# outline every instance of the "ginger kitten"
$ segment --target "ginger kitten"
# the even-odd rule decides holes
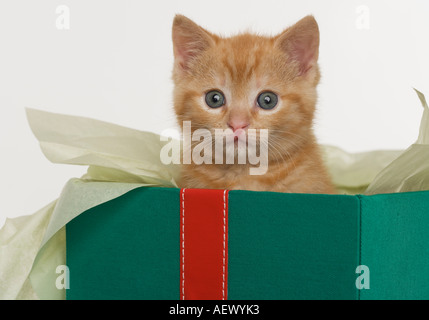
[[[181,188],[234,189],[299,193],[333,193],[334,190],[322,160],[319,148],[312,129],[317,96],[316,87],[320,78],[318,65],[319,31],[317,23],[312,16],[307,16],[277,36],[267,37],[245,33],[226,38],[212,34],[182,15],[177,15],[174,20],[172,33],[175,63],[173,71],[174,91],[174,106],[179,124],[183,128],[184,121],[190,121],[192,133],[199,129],[209,130],[214,135],[216,129],[223,129],[232,139],[225,139],[235,147],[233,156],[237,157],[240,141],[245,141],[244,146],[250,148],[250,142],[255,129],[268,129],[268,142],[262,141],[262,135],[258,136],[254,148],[260,148],[259,156],[263,156],[263,146],[266,146],[267,170],[263,174],[255,175],[249,174],[249,168],[256,166],[248,161],[244,164],[229,164],[225,162],[221,164],[196,163],[182,164]],[[191,149],[196,147],[196,141],[192,141]]]

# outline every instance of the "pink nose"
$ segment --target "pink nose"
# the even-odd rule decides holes
[[[249,126],[249,123],[245,121],[232,121],[228,122],[228,127],[232,129],[233,131],[234,132],[240,129],[244,130],[245,129]]]

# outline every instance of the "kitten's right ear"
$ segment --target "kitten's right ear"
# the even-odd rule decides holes
[[[317,64],[319,52],[319,30],[317,22],[313,16],[307,16],[299,21],[294,25],[287,29],[276,38],[276,42],[280,49],[289,55],[289,58],[297,62],[299,66],[299,75],[305,74],[305,73]]]
[[[176,15],[174,19],[172,31],[172,37],[175,61],[182,69],[187,70],[191,61],[197,56],[206,50],[215,43],[214,36],[183,15]]]

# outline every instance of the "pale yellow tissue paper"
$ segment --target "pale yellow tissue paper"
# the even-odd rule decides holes
[[[48,225],[56,203],[57,202],[53,202],[32,215],[28,216],[24,216],[12,219],[7,219],[5,224],[0,231],[0,300],[11,299],[16,299],[20,296],[25,299],[30,299],[35,297],[33,289],[29,284],[27,279],[30,273],[33,263],[40,248],[45,233],[44,231]],[[20,293],[23,287],[25,292]]]
[[[56,287],[57,274],[56,267],[65,263],[65,225],[79,214],[91,208],[141,186],[155,186],[176,187],[180,174],[179,165],[164,165],[160,159],[161,148],[168,142],[161,141],[160,136],[152,133],[138,131],[100,121],[79,117],[56,114],[31,109],[27,109],[28,120],[31,128],[39,142],[43,152],[50,161],[56,163],[88,166],[88,172],[80,179],[71,179],[65,186],[59,198],[44,208],[32,215],[7,220],[0,232],[0,299],[65,299],[65,291]],[[367,189],[366,193],[395,192],[414,189],[429,189],[429,167],[426,163],[429,155],[429,118],[427,105],[422,94],[418,93],[425,109],[420,128],[420,135],[417,143],[405,151],[375,151],[353,154],[332,146],[322,146],[324,157],[334,183],[340,193],[353,194],[362,193]]]
[[[159,135],[152,133],[135,130],[97,120],[80,117],[57,114],[27,108],[27,115],[30,126],[34,134],[39,141],[43,153],[51,162],[64,164],[89,165],[90,169],[88,179],[94,179],[94,172],[98,170],[104,170],[105,177],[102,179],[123,182],[152,184],[175,187],[180,172],[178,165],[166,165],[161,162],[160,155],[160,149],[167,143],[160,140]]]
[[[30,216],[8,219],[0,232],[0,299],[64,299],[64,291],[56,288],[55,281],[58,276],[55,271],[58,264],[65,264],[65,245],[64,228],[65,224],[79,214],[92,207],[117,197],[135,188],[143,186],[156,186],[175,187],[180,172],[177,165],[166,166],[160,161],[159,152],[165,142],[161,142],[158,135],[126,128],[100,121],[79,117],[61,115],[31,109],[27,109],[27,116],[31,129],[40,143],[42,151],[50,161],[55,163],[85,165],[90,167],[82,179],[71,179],[65,186],[58,200]]]
[[[325,163],[332,178],[333,183],[340,194],[358,194],[363,193],[378,174],[389,164],[400,155],[404,151],[387,150],[356,153],[349,153],[337,147],[324,145],[322,148]]]
[[[424,109],[420,127],[419,136],[415,144],[412,145],[406,150],[396,159],[389,165],[381,171],[368,187],[365,193],[369,195],[373,194],[388,193],[407,192],[429,190],[429,109],[424,95],[417,90],[415,90]]]

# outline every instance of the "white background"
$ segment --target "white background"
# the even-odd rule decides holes
[[[319,89],[320,98],[315,129],[320,142],[335,145],[352,152],[380,149],[405,149],[416,140],[422,109],[412,89],[414,87],[429,95],[429,2],[421,0],[369,0],[365,1],[343,0],[160,0],[154,1],[66,0],[62,1],[2,0],[0,4],[0,197],[0,227],[5,218],[31,214],[58,197],[65,182],[72,177],[78,177],[85,173],[86,168],[52,164],[44,158],[27,124],[24,107],[30,107],[55,112],[90,117],[134,128],[158,133],[175,125],[171,94],[172,86],[170,78],[172,63],[171,26],[175,13],[182,13],[209,30],[227,36],[241,31],[250,30],[265,34],[276,34],[306,15],[313,14],[319,22],[321,34],[320,61],[322,80]],[[58,30],[56,23],[58,16],[56,8],[66,4],[70,13],[70,30]],[[361,8],[367,9],[368,14],[363,18]]]

